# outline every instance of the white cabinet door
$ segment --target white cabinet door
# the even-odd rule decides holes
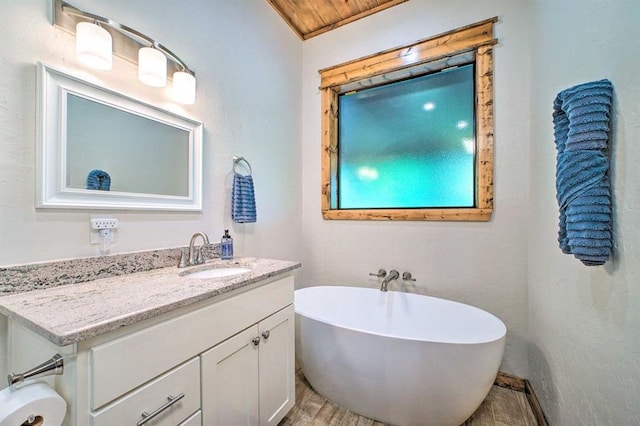
[[[293,406],[295,402],[294,317],[294,306],[290,305],[257,324],[223,342],[201,355],[202,383],[202,410],[203,426],[276,426]]]
[[[291,305],[258,323],[261,339],[259,347],[259,372],[260,394],[260,426],[276,426],[293,406],[295,402],[294,317],[294,309]]]
[[[212,426],[259,426],[259,406],[258,357],[259,345],[254,344],[254,339],[258,338],[258,325],[254,325],[248,329],[228,339],[201,355],[202,383],[202,411],[203,425]]]

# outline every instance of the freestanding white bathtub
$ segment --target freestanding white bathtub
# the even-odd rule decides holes
[[[346,409],[376,420],[398,426],[459,426],[479,407],[491,388],[503,356],[506,331],[504,323],[495,316],[472,306],[432,297],[393,291],[385,292],[370,288],[322,286],[300,289],[295,292],[295,308],[300,324],[302,370],[316,392]]]

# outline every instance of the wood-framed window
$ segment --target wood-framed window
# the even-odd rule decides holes
[[[322,211],[323,219],[354,220],[422,220],[489,221],[493,208],[493,47],[498,41],[493,37],[493,26],[497,18],[487,20],[393,49],[385,51],[319,71],[321,77],[322,109]],[[349,94],[404,81],[464,67],[471,69],[474,89],[471,99],[475,126],[472,139],[464,141],[473,143],[470,165],[472,172],[472,194],[469,201],[461,206],[435,205],[429,208],[419,204],[390,208],[386,205],[360,207],[344,202],[341,207],[340,188],[340,134],[346,134],[344,128],[340,128],[340,102]],[[365,179],[377,176],[365,167],[362,172]],[[445,192],[451,189],[446,187],[438,189]],[[429,105],[425,104],[425,110],[430,109]]]

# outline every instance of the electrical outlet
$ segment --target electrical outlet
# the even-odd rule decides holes
[[[109,245],[117,241],[117,229],[119,225],[118,219],[105,217],[90,218],[90,225],[92,230],[90,236],[91,245],[107,243]]]
[[[118,228],[119,223],[118,219],[112,218],[106,218],[102,219],[92,219],[90,220],[91,226],[91,228],[95,230],[106,229],[114,229]]]

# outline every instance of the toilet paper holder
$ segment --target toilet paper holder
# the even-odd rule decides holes
[[[48,376],[49,375],[62,375],[64,371],[64,364],[63,357],[59,354],[55,354],[53,357],[41,364],[21,374],[10,373],[7,377],[9,386],[19,383],[31,378]]]

